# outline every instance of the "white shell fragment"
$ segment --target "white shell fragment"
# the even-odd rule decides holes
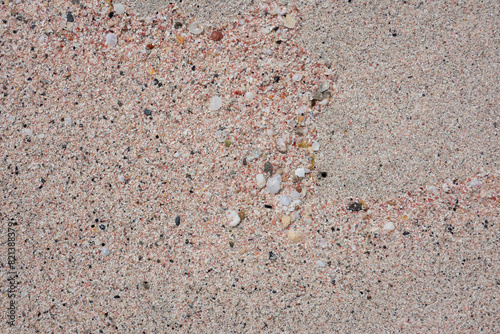
[[[220,109],[222,105],[222,101],[220,97],[216,96],[215,96],[210,99],[210,103],[209,106],[210,110],[215,111]]]
[[[115,4],[114,5],[114,10],[115,14],[121,15],[121,14],[125,13],[125,8],[123,4],[119,3]]]
[[[234,227],[235,227],[239,224],[241,220],[237,212],[233,210],[232,210],[228,212],[227,215],[229,222],[229,226]]]
[[[318,151],[320,146],[318,142],[316,141],[312,144],[311,148],[315,151]]]
[[[117,42],[117,36],[113,33],[108,33],[106,36],[106,44],[107,44],[111,47],[112,47],[116,46]]]
[[[110,253],[109,249],[105,247],[104,246],[101,250],[101,254],[104,256],[108,256]]]
[[[196,35],[198,35],[202,33],[203,31],[203,26],[198,22],[192,22],[188,27],[188,31],[193,34]]]
[[[297,22],[297,21],[293,16],[289,15],[283,19],[283,23],[285,27],[290,29],[294,28]]]
[[[395,229],[395,227],[394,223],[390,222],[388,222],[384,224],[383,229],[389,231],[391,231]]]

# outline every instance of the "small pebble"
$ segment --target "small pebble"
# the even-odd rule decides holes
[[[304,236],[300,231],[290,230],[289,230],[287,234],[288,239],[292,241],[293,242],[298,242],[302,240]]]
[[[283,216],[281,220],[282,222],[283,227],[286,228],[290,225],[291,221],[291,220],[290,216]]]
[[[278,258],[277,257],[271,250],[269,253],[269,260],[274,261]]]
[[[313,146],[311,146],[314,151],[318,151],[320,146],[318,142],[316,141],[311,145]]]
[[[319,88],[319,92],[323,93],[324,92],[328,90],[329,86],[330,85],[326,82],[324,82],[320,84]]]
[[[303,74],[294,74],[292,77],[292,81],[296,82],[301,80],[303,76],[301,75]]]
[[[297,22],[297,21],[293,16],[289,15],[283,19],[283,23],[285,27],[290,29],[294,28]]]
[[[270,174],[274,173],[273,172],[273,167],[272,162],[271,164],[268,160],[264,165],[264,172]]]
[[[143,111],[146,116],[151,116],[152,112],[152,111],[148,109],[144,109],[144,111]]]
[[[67,16],[66,18],[68,22],[74,22],[74,17],[70,11],[69,13],[68,11]]]
[[[231,141],[229,140],[225,140],[224,144],[226,148],[227,147],[230,147],[231,145]]]
[[[326,265],[323,261],[319,260],[317,262],[317,266],[320,267],[324,268]]]
[[[113,47],[117,45],[117,36],[113,33],[108,33],[106,36],[106,43],[111,47]]]
[[[256,180],[257,186],[259,189],[263,188],[266,184],[266,180],[263,174],[259,174],[256,176]]]
[[[175,225],[178,226],[180,225],[181,220],[180,216],[177,216],[175,219]]]
[[[305,177],[305,172],[306,172],[305,168],[297,168],[295,172],[295,175],[302,178]]]
[[[121,14],[125,13],[125,8],[123,4],[119,3],[115,4],[114,5],[114,10],[115,14],[121,15]]]
[[[230,222],[229,221],[229,226],[234,227],[235,227],[239,224],[241,220],[237,212],[233,210],[232,210],[227,213],[227,216]]]
[[[282,180],[281,175],[277,174],[267,180],[267,189],[269,193],[273,193],[274,194],[279,192],[281,188],[281,182]]]
[[[395,229],[395,227],[394,223],[390,222],[388,222],[384,224],[383,229],[389,231],[391,231]]]
[[[121,174],[118,178],[118,179],[120,182],[124,182],[125,181],[125,177],[122,175]]]
[[[287,206],[291,203],[291,199],[290,196],[286,195],[282,195],[280,198],[280,203],[285,206]]]
[[[104,246],[101,250],[101,254],[104,256],[108,256],[110,253],[109,249],[105,247]]]
[[[216,96],[215,96],[210,99],[210,103],[209,106],[210,110],[215,111],[219,110],[220,109],[222,105],[222,101],[220,97]]]
[[[203,31],[203,27],[200,23],[196,22],[192,22],[188,27],[188,31],[195,35],[198,35],[202,33]]]
[[[210,36],[210,39],[214,41],[218,41],[222,39],[223,37],[223,36],[222,32],[218,31],[213,31]]]
[[[291,196],[294,200],[295,198],[295,200],[300,198],[300,193],[296,190],[294,189],[293,191],[292,189]]]
[[[251,92],[246,92],[245,95],[245,101],[250,101],[254,99],[255,97],[255,93]]]

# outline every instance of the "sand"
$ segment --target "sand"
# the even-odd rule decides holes
[[[5,311],[0,332],[108,333],[205,332],[363,333],[368,332],[497,332],[499,207],[500,199],[498,140],[498,2],[375,2],[344,1],[335,3],[290,1],[270,4],[259,1],[209,2],[124,1],[127,14],[113,15],[104,3],[51,2],[34,5],[23,1],[2,3],[0,131],[2,305]],[[281,192],[273,195],[257,184],[256,175],[282,175]],[[310,103],[320,84],[327,83],[331,98]],[[117,35],[117,46],[106,46],[106,35],[111,32]],[[197,36],[187,27],[197,21],[205,30]],[[284,16],[297,18],[294,28],[284,27]],[[231,212],[239,213],[240,224],[231,227]],[[210,40],[212,31],[222,31],[222,41]],[[221,98],[221,108],[210,108],[210,99]],[[296,177],[297,168],[309,168],[304,178]],[[299,198],[292,205],[281,204],[296,193]]]

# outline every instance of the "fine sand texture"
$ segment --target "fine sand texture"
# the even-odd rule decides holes
[[[500,238],[499,95],[500,5],[497,1],[193,1],[122,1],[86,1],[82,0],[22,1],[0,2],[0,303],[1,311],[0,333],[499,333]]]

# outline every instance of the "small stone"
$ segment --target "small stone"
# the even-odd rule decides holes
[[[222,101],[220,97],[216,96],[215,96],[211,98],[210,101],[209,107],[211,111],[216,111],[220,109],[222,105]]]
[[[314,142],[313,143],[311,147],[314,151],[318,151],[320,146],[318,142],[316,141]]]
[[[105,247],[104,246],[101,250],[101,254],[104,256],[108,256],[110,253],[109,249]]]
[[[291,220],[290,216],[283,216],[281,220],[282,222],[283,227],[286,228],[290,225],[291,221]]]
[[[70,126],[74,125],[73,124],[71,117],[67,117],[65,120],[68,125]]]
[[[286,195],[282,195],[280,198],[280,203],[285,206],[287,206],[291,203],[291,199],[290,196]]]
[[[218,41],[222,39],[223,37],[223,36],[222,32],[218,31],[213,31],[210,36],[210,39],[214,41]]]
[[[238,214],[239,217],[242,222],[244,220],[246,216],[245,211],[240,211]]]
[[[120,15],[125,13],[125,8],[123,4],[119,3],[115,4],[114,5],[114,10],[115,14],[116,14]]]
[[[152,111],[148,109],[144,109],[144,111],[143,111],[146,116],[151,116],[152,112]]]
[[[293,189],[295,190],[292,190],[291,195],[291,197],[295,200],[299,199],[300,198],[300,194],[297,190]]]
[[[181,220],[180,216],[177,216],[175,219],[175,225],[178,226],[180,225]]]
[[[269,253],[269,260],[273,261],[277,260],[277,256],[271,251]]]
[[[174,27],[174,29],[179,29],[184,25],[180,22],[175,22]]]
[[[303,77],[302,74],[294,74],[292,77],[292,81],[295,82],[300,81],[302,78]]]
[[[108,33],[106,36],[106,44],[107,44],[111,47],[113,47],[117,45],[117,36],[113,33]]]
[[[245,101],[250,101],[254,99],[255,97],[255,93],[251,92],[246,92],[245,95]]]
[[[66,18],[68,22],[74,22],[74,17],[71,12],[67,12],[67,16]]]
[[[125,177],[122,175],[121,174],[118,178],[119,182],[124,182],[125,181]]]
[[[481,184],[481,182],[476,178],[472,178],[470,182],[469,181],[469,186],[473,188],[476,188],[480,186]]]
[[[266,180],[263,174],[259,174],[256,176],[256,180],[257,186],[259,189],[263,188],[266,184]]]
[[[226,141],[227,137],[226,132],[223,130],[218,130],[216,133],[216,138],[219,143],[224,143]]]
[[[281,175],[277,174],[267,180],[267,189],[269,193],[273,193],[274,194],[279,192],[281,188],[281,182],[282,180]]]
[[[348,211],[355,212],[363,210],[363,207],[362,203],[357,202],[355,203],[350,204],[347,208]]]
[[[225,140],[224,144],[226,148],[227,147],[230,147],[231,143],[231,141],[229,140]]]
[[[293,230],[289,230],[287,234],[288,239],[292,241],[293,242],[298,242],[302,240],[304,236],[302,232]]]
[[[394,223],[390,222],[388,222],[384,224],[383,229],[389,231],[391,231],[395,229],[395,227]]]
[[[319,87],[319,92],[323,93],[328,90],[329,86],[330,85],[326,82],[324,82],[320,84]]]
[[[279,152],[284,154],[287,153],[288,149],[288,148],[284,140],[280,138],[280,140],[279,138],[276,144],[276,147]]]
[[[295,172],[295,174],[296,176],[301,178],[305,177],[305,168],[297,168]]]
[[[239,224],[241,220],[237,212],[233,210],[232,210],[227,213],[227,217],[229,221],[229,226],[234,227],[235,227]]]
[[[323,268],[327,265],[323,262],[324,261],[319,260],[317,262],[317,266]]]
[[[268,160],[264,165],[264,172],[270,174],[274,173],[273,172],[273,167],[272,162],[271,164]]]
[[[203,26],[198,22],[192,22],[188,27],[188,31],[195,35],[198,35],[202,33],[203,31]]]
[[[290,29],[294,28],[297,22],[297,21],[292,15],[288,15],[283,19],[283,23],[285,27]]]

